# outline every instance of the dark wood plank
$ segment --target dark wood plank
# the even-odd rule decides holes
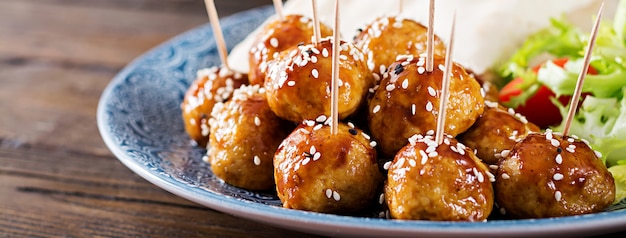
[[[198,0],[5,0],[0,2],[0,237],[312,237],[308,235],[285,230],[221,213],[173,195],[147,182],[120,163],[105,146],[97,130],[96,119],[97,104],[103,89],[117,72],[140,54],[174,36],[208,21],[202,1]],[[236,2],[217,1],[221,17],[255,6],[267,4],[249,0]]]

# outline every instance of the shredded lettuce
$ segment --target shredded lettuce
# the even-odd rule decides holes
[[[626,199],[626,165],[618,165],[609,168],[609,172],[611,172],[613,176],[615,181],[616,187],[615,201],[614,204],[618,203],[624,199]]]
[[[570,134],[576,135],[589,141],[592,148],[602,154],[602,158],[606,165],[611,170],[616,182],[621,181],[618,201],[626,197],[626,101],[624,97],[626,93],[626,0],[621,0],[613,21],[603,21],[599,29],[590,64],[597,71],[597,75],[586,75],[582,91],[593,95],[585,97],[570,127]],[[497,67],[496,70],[505,83],[516,78],[522,78],[523,82],[518,86],[522,91],[521,95],[514,96],[504,105],[513,108],[521,105],[531,97],[541,85],[545,85],[557,95],[571,95],[574,91],[578,75],[582,69],[584,53],[589,39],[589,32],[585,32],[563,19],[551,19],[551,25],[529,37],[519,50],[507,61]],[[553,58],[569,58],[568,62],[562,68],[551,62],[542,65],[536,73],[531,69],[530,63],[546,56]],[[552,102],[559,107],[562,117],[566,117],[568,109],[553,98]],[[562,131],[564,121],[552,130]]]

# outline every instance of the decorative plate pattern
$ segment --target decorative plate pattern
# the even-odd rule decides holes
[[[175,194],[208,207],[237,216],[285,228],[325,235],[384,236],[414,236],[418,235],[435,236],[483,236],[498,237],[510,235],[522,236],[555,234],[562,235],[591,235],[623,230],[626,226],[626,200],[602,213],[560,218],[515,220],[495,220],[479,223],[459,222],[403,221],[363,217],[342,216],[284,209],[274,194],[252,192],[227,185],[213,175],[209,166],[202,158],[206,151],[193,145],[184,130],[180,106],[185,92],[199,69],[219,64],[220,61],[210,25],[206,24],[184,33],[142,55],[122,70],[110,83],[103,93],[99,103],[97,119],[100,132],[106,144],[119,160],[136,173],[156,185]],[[231,47],[242,40],[274,12],[270,5],[244,12],[225,18],[221,22],[227,44]]]

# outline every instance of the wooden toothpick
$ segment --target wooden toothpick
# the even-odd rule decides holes
[[[339,1],[335,0],[335,13],[333,38],[332,49],[332,71],[331,108],[331,119],[332,117],[331,126],[331,132],[334,136],[337,134],[338,120],[338,91],[339,69],[339,53],[341,49],[339,37]]]
[[[317,13],[317,2],[316,0],[312,0],[312,5],[313,17],[314,27],[313,25],[314,35],[313,44],[316,45],[320,42],[321,35],[320,31],[319,20]]]
[[[220,57],[222,63],[226,69],[230,70],[227,59],[228,54],[221,27],[219,22],[219,18],[217,12],[214,2],[214,0],[204,0],[205,4],[209,18],[213,31],[214,36],[217,42],[217,46]]]
[[[435,7],[434,0],[429,0],[429,16],[428,20],[427,39],[427,45],[426,66],[426,71],[430,73],[431,72],[433,71],[434,65],[433,67],[434,55],[434,21],[434,15]]]
[[[603,13],[604,4],[603,2],[598,11],[596,18],[595,23],[590,34],[590,37],[584,57],[584,64],[579,74],[575,88],[575,90],[570,102],[570,107],[566,118],[564,127],[563,132],[563,136],[568,135],[571,125],[574,116],[577,110],[578,104],[582,90],[584,79],[587,73],[593,48],[595,44],[597,33],[599,26],[600,21]]]
[[[282,0],[273,0],[273,4],[274,4],[275,11],[278,17],[278,19],[282,21],[284,18],[282,7]]]
[[[452,23],[448,47],[446,51],[445,66],[445,70],[442,82],[442,90],[440,100],[437,122],[436,139],[435,141],[440,145],[443,141],[445,124],[446,112],[446,105],[448,100],[449,94],[449,87],[451,74],[452,64],[452,52],[454,40],[455,25],[456,17],[456,11],[453,15]]]
[[[399,0],[399,4],[398,15],[400,15],[402,13],[403,9],[403,0]]]

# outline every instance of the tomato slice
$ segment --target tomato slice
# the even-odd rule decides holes
[[[519,113],[527,118],[527,120],[535,124],[541,128],[546,128],[550,126],[555,126],[561,123],[563,119],[558,109],[558,107],[553,104],[550,99],[556,97],[555,93],[545,86],[543,84],[533,96],[526,101],[524,105],[521,105],[514,109]],[[499,100],[504,103],[508,102],[512,97],[520,95],[522,92],[518,86],[523,82],[523,78],[515,78],[501,89],[499,95]],[[572,97],[568,95],[562,95],[557,100],[563,105],[567,105]],[[568,60],[567,58],[561,58],[551,61],[558,66],[563,67]],[[597,74],[596,70],[590,66],[588,69],[588,74]],[[541,65],[533,67],[533,72],[537,73]],[[582,94],[583,97],[589,94]]]

